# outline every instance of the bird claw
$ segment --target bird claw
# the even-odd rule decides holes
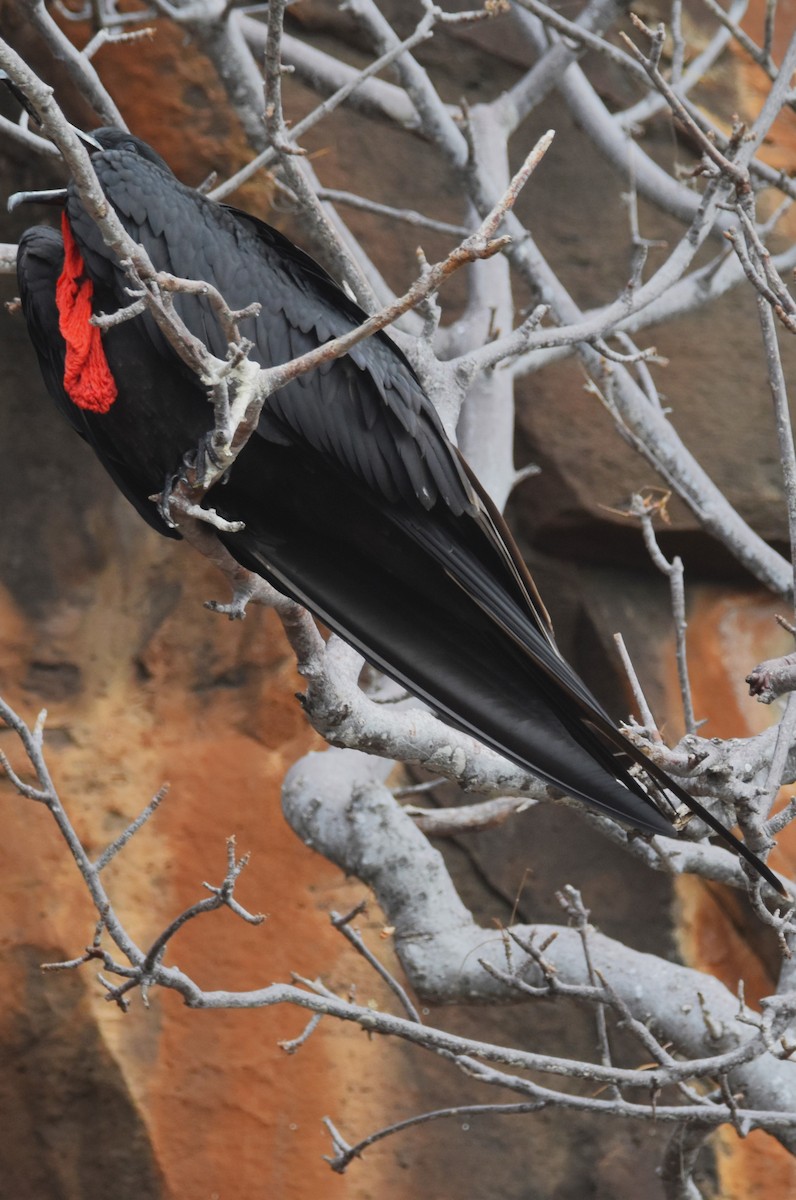
[[[158,512],[166,525],[170,528],[177,528],[177,523],[171,518],[171,503],[175,485],[181,480],[181,473],[167,475],[165,481],[163,489],[156,499],[156,504]]]
[[[222,465],[213,443],[213,435],[212,431],[201,437],[195,450],[185,451],[178,471],[167,475],[161,493],[154,499],[161,518],[168,527],[174,529],[178,526],[171,516],[171,509],[175,488],[181,483],[192,489],[203,487],[206,475],[212,470],[216,470]],[[217,482],[226,483],[229,477],[228,468]]]
[[[218,454],[214,442],[214,430],[201,437],[195,450],[187,451],[183,457],[182,472],[186,482],[204,484],[207,476],[212,471],[216,471],[223,465],[223,461]],[[228,469],[218,482],[225,483],[228,477]],[[193,480],[187,477],[192,474]]]

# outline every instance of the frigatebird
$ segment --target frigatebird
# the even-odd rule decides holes
[[[257,428],[223,481],[208,492],[205,502],[241,530],[216,534],[238,562],[299,602],[457,729],[463,729],[547,783],[644,833],[673,835],[672,797],[696,813],[780,892],[783,888],[768,866],[623,735],[556,647],[545,610],[506,524],[445,431],[412,366],[392,339],[380,331],[345,355],[299,377],[267,398]],[[206,392],[145,311],[100,333],[89,317],[129,306],[128,278],[71,184],[54,198],[64,205],[61,232],[41,226],[28,229],[19,244],[18,274],[22,308],[47,387],[55,403],[146,521],[165,536],[180,536],[151,499],[209,433],[213,419]],[[366,315],[316,262],[277,231],[250,214],[215,202],[178,181],[162,158],[142,141],[119,129],[101,128],[88,139],[93,166],[105,194],[133,239],[145,248],[157,270],[213,284],[233,310],[259,302],[261,311],[240,324],[254,361],[265,366],[283,363],[361,324]],[[221,359],[228,340],[207,298],[178,293],[174,304],[188,327]]]

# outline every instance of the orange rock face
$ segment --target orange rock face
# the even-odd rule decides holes
[[[207,989],[242,990],[319,973],[343,993],[355,981],[361,998],[385,999],[376,979],[361,967],[325,917],[330,908],[346,911],[362,897],[363,889],[301,845],[282,820],[278,792],[285,770],[296,757],[317,744],[293,696],[299,682],[272,614],[256,613],[233,625],[203,610],[198,597],[220,587],[196,556],[134,529],[125,563],[111,563],[93,580],[94,602],[55,610],[37,638],[7,595],[3,597],[0,652],[4,695],[30,718],[43,699],[34,684],[17,686],[33,643],[44,664],[34,678],[67,677],[66,663],[81,664],[80,687],[61,697],[50,695],[47,743],[52,771],[71,819],[93,855],[124,828],[166,779],[171,789],[158,814],[107,870],[106,884],[118,915],[143,947],[185,907],[206,895],[201,882],[220,883],[226,871],[226,836],[253,857],[238,887],[240,903],[269,917],[256,928],[222,910],[185,927],[173,944],[171,959]],[[1,878],[6,999],[0,1037],[15,1065],[4,1084],[9,1122],[0,1168],[18,1196],[86,1196],[93,1176],[114,1155],[132,1188],[121,1195],[322,1195],[332,1182],[321,1156],[330,1146],[319,1119],[328,1112],[343,1129],[366,1132],[380,1121],[384,1094],[367,1080],[390,1059],[354,1030],[331,1026],[291,1057],[277,1043],[300,1033],[306,1018],[298,1011],[188,1012],[177,998],[159,994],[147,1010],[136,996],[127,1016],[104,1000],[92,965],[74,974],[38,972],[39,963],[74,958],[91,939],[95,918],[81,881],[45,809],[18,797],[5,779],[1,782],[5,856]],[[69,1141],[73,1091],[86,1096],[86,1121],[98,1086],[109,1092],[107,1113],[80,1150]],[[15,1172],[25,1138],[31,1163],[39,1161],[42,1177],[31,1192]],[[369,1155],[368,1182],[344,1184],[347,1197],[372,1194],[381,1155]],[[172,602],[156,623],[151,614],[151,583],[155,572]],[[139,1130],[135,1152],[125,1157],[126,1121]],[[47,1153],[39,1160],[34,1146],[48,1120]],[[20,769],[22,765],[10,734],[1,742]],[[366,928],[379,926],[377,914],[363,919]],[[383,1180],[377,1194],[395,1195]],[[27,1041],[38,1045],[31,1060]]]

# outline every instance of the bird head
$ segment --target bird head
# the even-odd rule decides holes
[[[126,131],[116,127],[102,127],[89,134],[73,126],[71,127],[91,157],[107,151],[119,150],[134,154],[154,164],[169,175],[173,174],[164,159],[145,142]],[[7,208],[10,213],[23,204],[36,203],[62,206],[66,199],[66,188],[46,190],[17,192],[10,196],[7,202]],[[4,72],[0,71],[0,81],[6,84],[22,103],[24,99],[20,91]],[[31,106],[25,101],[25,107],[30,112]]]
[[[165,161],[148,143],[124,130],[111,126],[96,129],[89,135],[78,133],[91,155],[104,151],[120,150],[134,154],[143,159],[158,166],[162,170],[172,176],[173,173]]]

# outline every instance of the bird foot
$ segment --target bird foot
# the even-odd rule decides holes
[[[181,473],[167,475],[161,492],[156,498],[156,505],[159,513],[165,524],[170,528],[177,528],[176,522],[172,519],[171,512],[171,505],[174,488],[181,478]]]
[[[183,457],[181,470],[186,481],[194,485],[204,486],[209,482],[208,477],[219,470],[223,465],[223,461],[217,451],[214,441],[214,431],[211,431],[201,437],[195,450],[187,451]],[[226,483],[230,471],[226,470],[216,482]]]

